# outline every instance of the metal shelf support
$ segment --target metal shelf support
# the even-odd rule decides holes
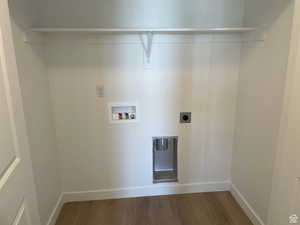
[[[140,37],[141,42],[146,58],[147,64],[150,64],[151,60],[152,49],[153,43],[153,39],[154,35],[153,32],[149,31],[151,32],[149,32],[145,35],[141,34],[139,37]]]

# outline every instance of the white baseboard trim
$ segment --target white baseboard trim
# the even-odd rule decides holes
[[[52,212],[48,221],[47,225],[54,225],[57,219],[62,207],[64,203],[70,202],[83,201],[95,200],[114,199],[123,198],[140,197],[147,196],[168,195],[175,194],[194,193],[209,192],[230,191],[233,196],[250,219],[254,225],[265,225],[262,220],[240,192],[236,186],[229,181],[222,182],[209,182],[201,183],[179,184],[157,184],[146,186],[124,188],[112,189],[105,189],[85,191],[71,192],[62,192]]]
[[[92,190],[86,191],[64,192],[61,194],[58,200],[48,221],[47,225],[54,225],[64,203],[70,202],[83,201],[97,200],[112,199],[127,198],[136,197],[151,196],[166,195],[176,194],[193,193],[210,192],[229,191],[231,185],[230,181],[225,181],[223,182],[207,182],[201,183],[179,184],[171,184],[173,183],[165,184],[155,184],[147,186],[132,187],[126,188],[108,189]]]
[[[231,184],[231,186],[230,191],[233,196],[239,204],[240,206],[244,211],[254,225],[265,225],[263,221],[262,220],[251,206],[244,196],[241,193],[238,189],[234,184]]]
[[[55,223],[58,217],[63,205],[65,202],[63,200],[63,194],[61,193],[56,204],[55,205],[53,210],[51,214],[47,223],[47,225],[55,225]]]
[[[108,199],[127,198],[136,197],[151,196],[164,195],[177,194],[190,193],[209,192],[226,191],[230,190],[230,182],[210,182],[202,183],[180,184],[155,184],[147,186],[134,187],[113,189],[95,190],[90,191],[68,192],[63,193],[63,201],[66,202],[78,201],[101,200]]]

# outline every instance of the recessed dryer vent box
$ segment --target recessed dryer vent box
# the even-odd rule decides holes
[[[109,110],[109,119],[110,123],[129,123],[138,122],[139,116],[138,111],[138,107],[136,103],[110,103],[108,104]]]
[[[177,171],[177,153],[178,137],[153,137],[153,183],[178,182]]]

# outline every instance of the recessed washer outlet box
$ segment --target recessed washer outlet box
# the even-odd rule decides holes
[[[110,103],[108,104],[109,114],[109,122],[113,124],[128,123],[135,123],[139,121],[140,116],[138,111],[138,107],[137,103]]]
[[[192,119],[192,113],[190,112],[181,112],[180,115],[180,123],[191,123]]]

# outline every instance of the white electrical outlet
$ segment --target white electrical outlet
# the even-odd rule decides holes
[[[104,97],[104,86],[98,85],[96,87],[96,93],[97,97],[102,98],[100,97]]]

